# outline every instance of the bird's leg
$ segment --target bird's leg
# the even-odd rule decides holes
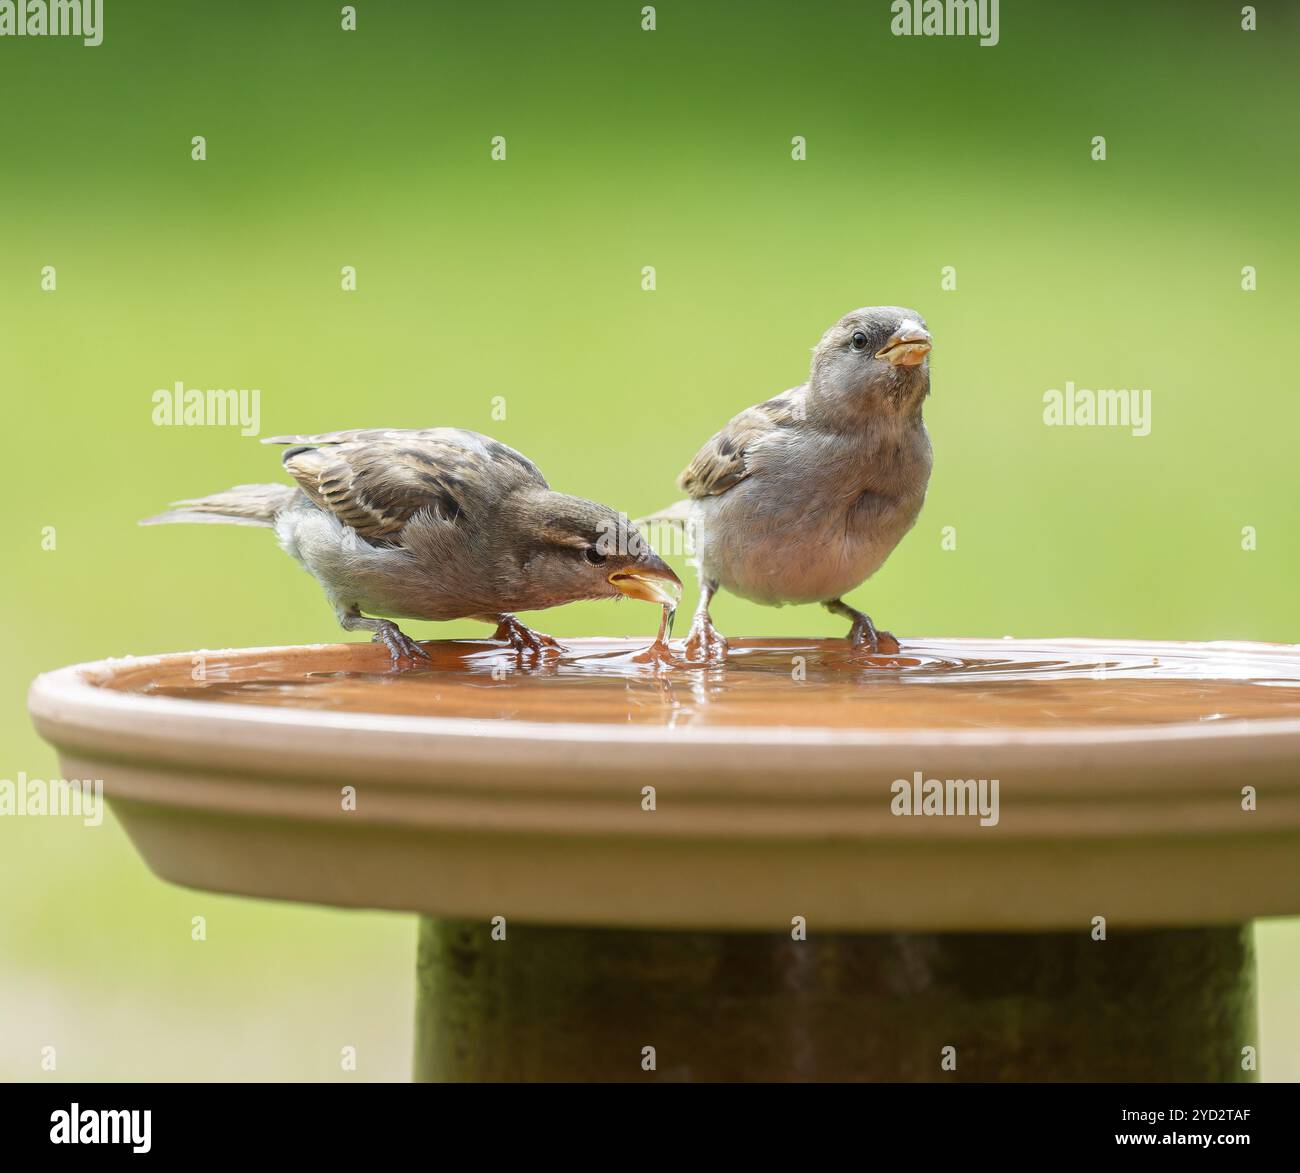
[[[428,652],[415,641],[403,633],[397,625],[389,620],[363,617],[356,608],[341,608],[337,611],[339,624],[347,631],[366,630],[371,632],[373,642],[381,642],[388,648],[394,667],[403,659],[416,660],[430,660]]]
[[[709,612],[709,605],[718,588],[718,581],[702,578],[700,597],[684,647],[687,660],[698,661],[721,660],[726,658],[728,646],[726,640],[714,627]]]
[[[552,637],[535,631],[523,624],[511,614],[504,613],[497,616],[499,624],[492,638],[498,641],[507,642],[520,654],[528,653],[537,655],[549,652],[558,653],[567,649]]]
[[[851,619],[852,625],[848,638],[853,645],[869,649],[872,654],[881,652],[892,654],[900,651],[899,641],[890,632],[877,629],[868,615],[849,606],[839,599],[833,599],[823,604],[830,612]]]

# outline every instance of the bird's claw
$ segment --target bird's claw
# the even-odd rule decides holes
[[[558,654],[568,649],[553,637],[533,630],[511,616],[507,616],[502,618],[493,637],[497,641],[508,642],[518,655],[529,655]]]
[[[418,661],[416,660],[430,661],[430,655],[420,644],[406,635],[395,625],[390,624],[378,629],[372,638],[374,642],[384,643],[392,658],[393,667],[397,667],[403,660]]]
[[[657,640],[646,648],[631,655],[630,659],[633,663],[652,666],[656,670],[663,668],[677,668],[682,666],[681,661],[673,652],[667,642]]]
[[[693,623],[684,644],[684,652],[687,660],[693,662],[702,662],[721,661],[726,659],[728,650],[727,641],[708,619],[697,618]]]
[[[900,652],[901,646],[897,638],[890,632],[876,628],[868,616],[863,615],[853,621],[849,639],[856,649],[863,649],[872,655],[881,654],[891,655]]]

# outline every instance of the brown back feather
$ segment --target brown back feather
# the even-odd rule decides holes
[[[404,527],[421,510],[453,525],[465,514],[523,485],[547,488],[540,471],[522,455],[487,436],[461,429],[440,428],[416,430],[370,429],[331,433],[317,437],[278,437],[266,442],[293,444],[283,457],[285,467],[312,501],[375,545],[398,545]]]
[[[798,419],[801,388],[795,388],[758,405],[746,409],[738,414],[703,446],[678,479],[678,487],[696,499],[723,493],[750,475],[747,456],[767,437]]]

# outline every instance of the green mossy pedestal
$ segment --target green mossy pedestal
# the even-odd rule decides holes
[[[420,919],[415,1078],[427,1081],[986,1081],[1221,1082],[1255,1078],[1242,1049],[1257,1047],[1252,931],[1247,927],[1116,932],[1097,942],[1088,934],[809,934],[805,941],[774,934],[624,931],[506,925],[506,939],[493,939],[490,925]]]

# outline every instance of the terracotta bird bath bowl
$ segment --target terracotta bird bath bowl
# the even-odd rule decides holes
[[[634,640],[573,640],[562,657],[534,660],[480,641],[429,642],[430,667],[393,673],[383,648],[359,644],[189,653],[84,664],[38,677],[29,701],[39,731],[58,748],[66,778],[98,779],[139,852],[161,878],[205,890],[341,906],[407,910],[420,916],[415,1076],[422,1079],[1250,1080],[1257,1039],[1250,920],[1300,913],[1300,649],[1273,645],[948,639],[907,642],[898,656],[856,657],[842,640],[739,640],[726,667],[663,668],[636,663]]]

